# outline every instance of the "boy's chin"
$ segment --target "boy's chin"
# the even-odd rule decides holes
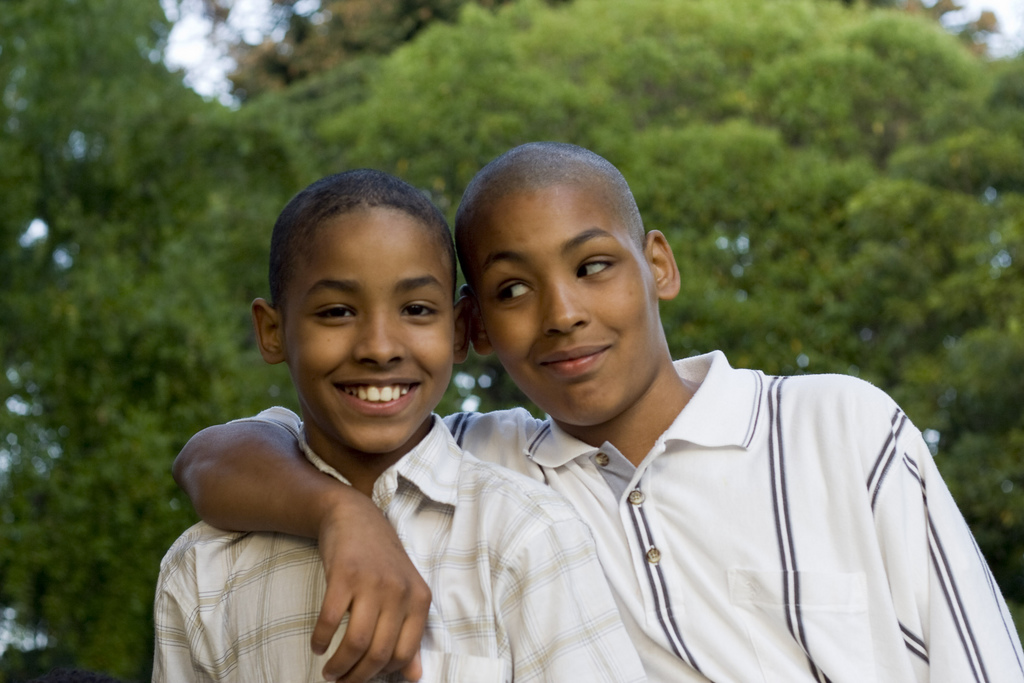
[[[579,408],[575,410],[564,410],[544,411],[550,418],[564,430],[570,433],[574,433],[578,431],[600,427],[614,420],[618,413],[611,410],[602,410],[598,411]]]
[[[625,401],[618,400],[604,392],[596,394],[591,393],[587,396],[575,397],[545,406],[539,402],[535,403],[560,426],[567,425],[582,428],[599,426],[613,420],[624,412],[627,406],[622,405]]]
[[[429,414],[412,421],[403,420],[401,425],[387,424],[386,420],[374,425],[374,420],[369,420],[358,429],[349,431],[345,436],[345,441],[349,448],[371,455],[386,455],[402,449],[410,449],[427,436],[431,426],[431,415]]]

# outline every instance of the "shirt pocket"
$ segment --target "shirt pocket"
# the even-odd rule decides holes
[[[458,683],[471,681],[475,683],[510,683],[511,679],[510,667],[505,660],[487,657],[432,650],[421,650],[421,659],[424,673],[420,683]]]
[[[868,606],[866,577],[862,572],[844,573],[800,571],[796,572],[766,571],[734,568],[728,571],[730,601],[736,608],[758,660],[765,683],[788,683],[813,680],[808,657],[834,683],[871,683],[878,680],[875,669]]]

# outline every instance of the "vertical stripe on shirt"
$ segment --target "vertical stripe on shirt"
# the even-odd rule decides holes
[[[630,504],[631,516],[642,554],[641,561],[645,567],[655,604],[655,610],[660,625],[675,655],[699,673],[704,674],[683,639],[681,632],[675,620],[666,580],[660,565],[649,562],[645,553],[649,550],[657,548],[642,506]],[[528,457],[533,457],[541,443],[551,434],[551,423],[547,422],[530,440],[526,450]],[[636,491],[643,493],[637,487]]]
[[[905,452],[903,456],[905,465],[912,475],[919,482],[926,516],[929,547],[932,563],[938,577],[946,603],[955,626],[968,663],[976,682],[989,681],[988,675],[980,654],[975,636],[964,609],[963,602],[944,548],[928,506],[927,488],[916,462]]]
[[[920,486],[927,519],[929,548],[933,566],[938,576],[943,593],[966,657],[976,681],[990,681],[981,655],[973,629],[970,623],[945,550],[928,506],[927,489],[916,462],[904,452],[903,459],[907,469]],[[986,566],[986,573],[990,589],[998,603],[998,595],[991,573]],[[1013,635],[1003,616],[1003,625],[1009,639],[1013,642]],[[1015,652],[1019,670],[1024,674],[1024,666]],[[976,552],[980,555],[980,550],[972,537]]]
[[[883,447],[870,472],[867,484],[871,499],[871,507],[873,512],[883,482],[891,466],[897,457],[897,441],[908,419],[901,410],[897,408],[890,422],[894,428],[889,434]]]
[[[926,487],[922,479],[922,497],[926,510],[930,551],[932,562],[937,574],[951,615],[955,624],[969,664],[976,681],[990,681],[980,656],[976,640],[964,609],[962,600],[943,546],[936,529],[931,513],[927,509],[928,504]]]
[[[936,531],[930,511],[927,516],[928,524],[928,534],[933,564],[939,576],[945,597],[969,662],[976,680],[988,683],[989,679],[980,655],[975,637],[963,607],[963,603],[944,549]],[[925,495],[925,505],[927,505],[927,500]]]
[[[903,635],[906,646],[909,651],[921,659],[926,663],[929,663],[929,659],[926,646],[922,638],[916,635],[901,622],[899,622],[900,629]]]
[[[650,550],[656,547],[645,515],[641,505],[630,504],[631,516],[641,549],[641,561],[646,568],[655,602],[655,607],[659,622],[670,644],[675,655],[684,661],[699,673],[703,673],[685,644],[680,631],[675,621],[669,598],[669,592],[659,563],[652,563],[648,560],[644,549]],[[643,493],[637,487],[636,492]]]
[[[1005,634],[1012,644],[1014,640],[1016,631],[1012,623],[1007,621],[1006,615],[999,609],[1000,595],[999,589],[976,540],[972,536],[971,540],[977,557],[979,561],[986,569],[986,579],[993,599],[1001,615]],[[1024,678],[1024,665],[1015,649],[1014,652],[1019,670]]]
[[[768,398],[769,436],[768,448],[773,505],[783,579],[783,600],[786,612],[786,621],[788,629],[805,654],[811,673],[819,683],[828,683],[829,679],[818,667],[809,654],[801,611],[799,576],[793,537],[785,475],[785,462],[782,431],[781,402],[782,388],[785,378],[775,377],[770,385]]]
[[[755,393],[757,402],[755,407],[751,414],[751,418],[747,433],[743,443],[743,448],[750,448],[752,442],[755,434],[761,413],[761,406],[763,395],[763,385],[764,377],[762,373],[757,371],[751,371],[757,383],[757,387]]]
[[[463,446],[463,440],[465,436],[467,426],[470,421],[471,413],[463,412],[454,417],[454,424],[450,430],[454,439],[460,448]]]

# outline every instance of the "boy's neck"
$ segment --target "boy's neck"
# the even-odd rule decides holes
[[[314,430],[306,429],[305,436],[308,446],[316,455],[348,481],[353,488],[372,498],[375,483],[380,476],[414,449],[427,437],[433,426],[432,416],[426,419],[423,425],[411,439],[400,449],[386,453],[371,453],[358,450],[328,438]]]
[[[351,471],[345,471],[337,466],[337,464],[324,459],[330,465],[349,481],[353,488],[372,499],[373,495],[374,486],[377,480],[383,472],[400,459],[400,457],[389,463],[381,469],[364,467],[358,468],[345,468]]]
[[[635,466],[639,466],[661,436],[672,424],[689,401],[693,394],[676,372],[669,357],[667,366],[658,373],[655,380],[641,398],[612,420],[598,425],[582,426],[565,424],[555,419],[559,427],[576,438],[594,447],[599,447],[606,442],[610,443]]]

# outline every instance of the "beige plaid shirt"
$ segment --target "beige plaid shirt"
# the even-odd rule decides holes
[[[591,533],[570,505],[559,495],[544,486],[463,453],[437,417],[433,429],[416,448],[377,479],[372,499],[386,515],[435,596],[422,645],[424,681],[601,681],[644,681],[643,668],[624,628],[597,558]],[[154,681],[236,681],[243,683],[317,681],[329,655],[315,656],[308,645],[325,589],[322,565],[314,542],[281,534],[222,532],[201,522],[182,534],[162,561],[155,605],[156,639]],[[309,459],[322,471],[343,481],[342,477],[303,444]],[[302,430],[292,413],[280,411],[280,423],[299,436]]]

